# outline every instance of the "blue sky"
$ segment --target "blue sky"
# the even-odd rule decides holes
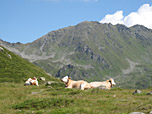
[[[51,31],[59,29],[73,25],[75,25],[83,21],[98,21],[102,23],[110,22],[113,24],[119,23],[124,24],[131,23],[130,26],[134,24],[134,23],[127,20],[136,20],[135,15],[132,14],[132,12],[136,12],[141,18],[143,13],[143,12],[148,11],[147,15],[144,19],[152,15],[152,9],[151,4],[152,6],[152,0],[0,0],[0,39],[13,43],[18,42],[26,43],[31,42],[37,39]],[[144,26],[149,25],[148,20],[147,22]],[[136,24],[143,24],[140,20],[139,23]],[[116,20],[110,20],[115,18],[116,16]],[[143,9],[140,13],[140,8]],[[149,29],[152,25],[152,24],[150,24]],[[144,4],[148,4],[144,6],[143,7]],[[144,9],[148,9],[149,10],[144,10]]]

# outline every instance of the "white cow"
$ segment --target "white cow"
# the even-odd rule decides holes
[[[90,82],[90,85],[94,88],[99,88],[97,87],[104,89],[110,89],[115,85],[117,84],[113,81],[115,80],[111,78],[110,79],[102,82]]]
[[[92,88],[92,87],[88,82],[81,80],[76,81],[72,80],[70,80],[72,79],[67,76],[66,76],[60,80],[65,83],[67,89],[68,88],[77,88],[82,90]]]
[[[36,77],[32,77],[34,78],[29,78],[25,83],[24,85],[26,86],[27,85],[34,85],[39,86],[38,81]]]

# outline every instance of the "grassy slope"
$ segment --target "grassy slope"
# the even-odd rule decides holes
[[[145,94],[151,91],[152,91],[152,89],[146,89],[142,90],[142,94],[138,95],[131,95],[134,90],[130,89],[124,89],[114,88],[110,90],[106,90],[92,89],[83,91],[76,89],[65,89],[63,84],[53,85],[52,85],[51,89],[49,86],[49,88],[41,84],[40,87],[32,86],[24,86],[18,83],[19,84],[13,83],[0,83],[0,113],[3,114],[32,114],[30,113],[39,114],[76,114],[74,113],[83,114],[127,114],[130,112],[135,112],[139,111],[140,112],[149,113],[152,109],[152,105],[151,103],[152,99],[151,95],[147,95]]]
[[[37,78],[40,77],[45,77],[49,79],[55,80],[55,78],[48,76],[43,70],[36,66],[26,60],[25,60],[20,57],[9,51],[4,48],[4,52],[0,51],[0,82],[19,82],[23,81],[22,82],[26,80],[27,78],[36,76]],[[11,58],[9,58],[8,54],[11,55]]]

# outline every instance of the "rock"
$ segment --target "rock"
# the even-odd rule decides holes
[[[39,94],[39,92],[32,92],[32,94]]]
[[[146,113],[138,112],[132,112],[130,113],[128,114],[144,114]]]
[[[20,112],[23,110],[18,110]]]
[[[113,95],[113,97],[116,97],[116,95]]]
[[[11,60],[12,58],[10,54],[9,53],[8,56]]]
[[[47,85],[51,85],[52,84],[49,80],[46,84]]]
[[[151,92],[147,93],[147,95],[152,95],[152,90]],[[151,112],[152,114],[152,111]]]
[[[47,86],[49,88],[53,88],[51,86]]]
[[[46,85],[51,85],[53,83],[57,83],[53,81],[48,81],[48,83],[47,81],[45,85],[48,86]]]
[[[141,90],[138,90],[138,89],[134,91],[133,94],[133,95],[136,94],[141,94]]]
[[[0,51],[3,52],[5,50],[1,47],[0,46]]]
[[[45,81],[45,77],[40,77],[40,80]]]

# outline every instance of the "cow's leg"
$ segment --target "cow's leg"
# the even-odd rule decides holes
[[[85,89],[86,84],[85,83],[80,85],[80,89],[83,90]]]
[[[39,86],[38,81],[36,81],[36,86]]]
[[[94,88],[90,85],[86,84],[87,85],[83,88],[86,89]]]
[[[67,86],[69,87],[65,87],[68,88],[73,88],[71,86]]]

